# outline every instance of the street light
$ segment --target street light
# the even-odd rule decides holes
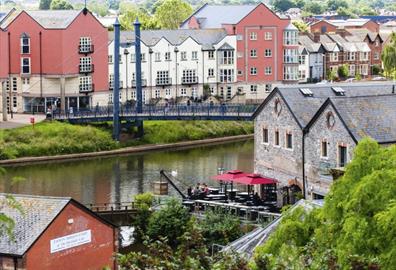
[[[151,47],[149,47],[149,51],[147,52],[149,52],[150,62],[150,72],[149,70],[150,74],[150,94],[149,99],[150,97],[149,103],[151,106],[152,96],[152,87],[153,89],[152,83],[153,85],[152,78],[152,57],[153,51]]]
[[[125,48],[124,51],[125,58],[126,68],[126,105],[128,101],[128,58],[127,58],[129,54],[129,52],[127,48]]]
[[[177,104],[177,100],[178,88],[178,74],[177,70],[178,72],[177,54],[179,51],[178,47],[176,47],[174,48],[175,56],[175,62],[176,66],[175,75],[176,75],[175,82],[176,89],[175,96],[175,104]]]

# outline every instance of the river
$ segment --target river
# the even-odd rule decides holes
[[[10,167],[6,167],[6,174],[0,178],[0,192],[20,193],[38,195],[71,197],[85,204],[96,203],[127,202],[132,200],[133,195],[152,190],[152,183],[159,180],[160,176],[159,172],[161,169],[177,172],[177,178],[186,185],[192,185],[198,182],[205,182],[212,186],[218,185],[209,178],[217,173],[218,168],[233,169],[238,169],[248,172],[253,172],[253,140],[197,147],[189,149],[151,152],[142,154],[137,154],[82,160]]]

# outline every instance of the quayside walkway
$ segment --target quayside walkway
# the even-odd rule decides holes
[[[241,120],[250,121],[252,120],[252,116],[258,105],[252,105],[238,104],[226,105],[194,104],[192,105],[169,105],[151,106],[145,105],[139,113],[135,106],[123,106],[120,108],[119,117],[121,121],[154,120],[215,120],[226,121]],[[102,122],[113,120],[113,107],[100,107],[99,106],[90,108],[64,112],[54,111],[52,117],[54,120],[63,121],[67,121],[71,123]]]

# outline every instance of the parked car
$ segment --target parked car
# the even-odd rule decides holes
[[[320,85],[326,84],[329,82],[327,80],[323,80],[317,83],[315,84]]]
[[[358,81],[354,78],[349,78],[345,80],[345,82],[350,83]]]
[[[372,77],[372,81],[385,81],[388,79],[382,76],[378,76],[373,78]]]

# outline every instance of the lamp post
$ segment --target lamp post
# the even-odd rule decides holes
[[[175,85],[176,89],[175,94],[175,104],[177,104],[178,87],[178,67],[177,58],[177,54],[179,51],[178,47],[176,47],[174,48],[175,56],[175,63],[176,67],[175,72]]]
[[[128,102],[128,58],[129,52],[127,48],[125,48],[124,51],[125,58],[126,68],[126,105]]]
[[[150,71],[150,94],[149,99],[150,97],[149,103],[151,106],[152,96],[152,92],[153,88],[152,83],[153,85],[152,78],[152,57],[153,51],[151,47],[149,49],[150,66],[149,69],[150,67],[149,73]]]

